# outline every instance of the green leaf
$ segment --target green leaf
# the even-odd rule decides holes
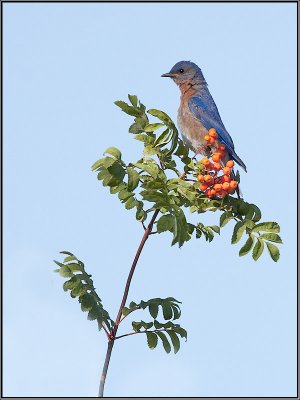
[[[254,243],[254,239],[253,235],[249,235],[249,237],[244,245],[240,250],[239,252],[239,256],[243,256],[247,254],[252,248]]]
[[[220,227],[216,225],[210,226],[210,228],[215,232],[219,234],[220,234]]]
[[[173,318],[172,317],[173,315],[171,306],[168,304],[163,303],[162,305],[163,315],[165,320],[169,320]]]
[[[160,331],[157,331],[156,333],[160,338],[162,340],[163,346],[166,352],[169,353],[170,353],[171,349],[171,347],[164,333]]]
[[[130,315],[129,314],[133,311],[129,309],[130,308],[124,307],[123,306],[122,313],[124,316]]]
[[[64,255],[74,256],[74,254],[70,252],[66,251],[61,251],[60,254],[66,254]]]
[[[261,216],[261,212],[259,208],[259,206],[258,208],[255,204],[251,203],[250,205],[254,210],[255,215],[254,216],[252,219],[255,223],[256,222],[260,220],[262,215]]]
[[[148,145],[144,147],[143,154],[146,155],[154,155],[159,153],[159,150],[155,148],[151,145]]]
[[[260,235],[260,238],[266,240],[268,240],[272,242],[281,243],[281,244],[283,243],[279,235],[275,233],[264,233]]]
[[[154,138],[151,136],[143,134],[138,134],[133,138],[139,141],[142,141],[144,144],[146,146],[151,144],[154,143]]]
[[[87,293],[83,295],[80,300],[82,305],[85,309],[90,310],[96,305],[96,301],[94,296],[88,293]]]
[[[167,155],[172,155],[175,150],[178,144],[178,132],[174,125],[173,124],[172,130],[173,128],[173,133],[172,142],[170,148],[167,152]],[[183,162],[183,157],[182,160]]]
[[[73,272],[79,271],[83,272],[84,271],[83,266],[78,263],[72,263],[65,265]]]
[[[59,274],[63,277],[72,277],[73,275],[72,271],[71,270],[68,266],[63,265],[60,269],[59,272]]]
[[[173,315],[173,320],[175,320],[179,318],[181,314],[181,311],[179,307],[175,305],[172,305],[174,306],[170,306],[172,307]]]
[[[261,232],[259,231],[270,232],[278,233],[280,232],[280,228],[277,222],[263,222],[263,223],[256,224],[252,230],[254,232]]]
[[[157,230],[159,233],[167,231],[172,231],[174,224],[174,216],[170,214],[166,214],[166,215],[161,216],[157,222]]]
[[[259,238],[257,238],[257,241],[253,249],[252,256],[255,261],[257,261],[263,252],[264,246],[264,241]]]
[[[220,216],[220,227],[224,227],[228,222],[234,218],[231,212],[229,211],[225,212]]]
[[[55,264],[56,263],[59,267],[61,267],[65,264],[59,262],[55,260],[53,260]],[[59,272],[59,269],[56,269],[55,272]]]
[[[128,190],[131,191],[132,191],[138,186],[139,182],[139,175],[137,171],[130,167],[127,167],[128,181]]]
[[[164,126],[164,124],[160,123],[154,123],[152,124],[148,124],[144,129],[145,132],[153,132],[158,129]]]
[[[167,332],[171,339],[174,349],[174,354],[175,354],[179,351],[180,347],[180,342],[178,337],[175,332],[171,330],[167,330],[166,332]]]
[[[172,138],[173,134],[173,132],[168,129],[170,128],[168,128],[160,134],[157,138],[154,143],[154,146],[162,146],[170,142]]]
[[[73,276],[71,279],[65,282],[64,281],[63,288],[64,291],[71,290],[76,287],[79,281],[78,282],[77,276]]]
[[[137,202],[134,198],[135,197],[131,197],[127,199],[125,203],[125,208],[128,210],[134,208],[136,206]]]
[[[147,112],[151,115],[155,116],[156,117],[165,123],[166,126],[173,127],[174,125],[173,121],[171,119],[165,112],[155,109],[149,109]]]
[[[115,194],[121,191],[121,190],[126,188],[127,187],[125,183],[123,182],[118,185],[116,186],[111,186],[110,188],[110,192],[111,194]]]
[[[151,303],[149,306],[149,312],[151,316],[155,319],[157,317],[158,313],[158,305],[156,304]]]
[[[267,247],[270,255],[273,260],[273,261],[277,262],[280,257],[280,253],[278,247],[272,244],[273,243],[266,242]]]
[[[65,258],[63,262],[65,263],[70,261],[77,260],[76,256],[72,255],[74,256],[69,256]]]
[[[126,102],[122,101],[115,101],[114,104],[121,108],[121,110],[129,115],[138,117],[139,116],[141,115],[141,112],[133,107],[128,105]]]
[[[140,331],[141,327],[142,327],[142,323],[140,322],[133,321],[132,324],[132,326],[133,330],[137,332]]]
[[[154,178],[156,179],[158,175],[159,169],[158,171],[158,166],[154,164],[150,165],[143,163],[135,163],[134,166],[145,171],[146,172]]]
[[[246,225],[242,222],[238,221],[240,222],[237,222],[234,228],[234,229],[231,241],[232,244],[238,243],[238,242],[241,238],[246,228]]]
[[[144,128],[147,124],[148,120],[142,116],[143,117],[139,117],[135,118],[135,122],[129,127],[129,132],[135,134],[139,134],[143,132],[144,130]]]
[[[174,227],[172,230],[173,231],[173,235],[172,246],[177,242],[180,248],[183,245],[185,241],[187,241],[192,237],[189,233],[189,227],[187,223],[185,215],[183,211],[179,206],[173,205],[173,208],[175,212]]]
[[[141,222],[144,222],[147,218],[147,213],[142,209],[138,209],[136,213],[136,219]]]
[[[246,215],[248,212],[250,208],[249,207],[248,203],[247,203],[241,199],[237,203],[237,210],[238,214],[242,215]],[[254,211],[252,210],[251,210],[252,212]]]
[[[122,166],[117,162],[115,162],[112,166],[108,167],[108,170],[112,177],[108,182],[108,186],[114,186],[121,184],[125,175],[125,172]]]
[[[115,162],[115,158],[114,158],[107,156],[98,160],[93,164],[91,168],[93,171],[101,168],[102,167],[108,168],[110,166]]]
[[[156,334],[152,332],[146,332],[147,340],[148,347],[151,349],[154,349],[157,345],[158,339]]]
[[[124,200],[125,201],[129,198],[135,195],[133,194],[135,193],[130,192],[125,189],[124,189],[119,192],[118,197],[120,200]]]
[[[118,148],[113,147],[109,147],[104,153],[105,154],[109,154],[115,158],[116,159],[121,160],[121,154],[120,150],[116,149]]]
[[[132,95],[128,94],[129,101],[130,101],[133,106],[133,107],[137,108],[138,103],[138,99],[136,95]]]
[[[98,180],[103,180],[102,184],[104,185],[102,186],[107,186],[111,179],[112,179],[112,175],[109,173],[107,169],[102,169],[97,175]]]
[[[142,325],[142,328],[143,326],[145,330],[147,330],[153,327],[153,322],[145,323],[147,322],[141,321]]]
[[[172,329],[182,337],[180,338],[185,338],[187,341],[187,331],[183,328],[178,325],[177,325]]]

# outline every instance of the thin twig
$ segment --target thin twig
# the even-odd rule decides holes
[[[141,333],[145,333],[150,332],[150,333],[163,332],[167,332],[167,329],[157,329],[153,330],[149,330],[134,332],[129,333],[125,334],[115,337],[115,340],[118,339],[129,336]]]
[[[109,333],[106,328],[104,323],[102,320],[102,327],[108,339],[110,339],[110,337]]]
[[[145,331],[141,331],[143,332],[133,332],[126,334],[125,334],[115,337],[115,341],[117,339],[119,339],[123,337],[134,335],[140,333],[145,333]]]

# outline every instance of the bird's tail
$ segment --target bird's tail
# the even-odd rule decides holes
[[[230,155],[234,161],[236,161],[238,165],[239,165],[243,168],[246,173],[247,171],[247,169],[245,164],[244,163],[237,155],[233,150],[232,152],[231,150]]]

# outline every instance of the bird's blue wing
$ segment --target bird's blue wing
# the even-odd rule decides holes
[[[202,99],[196,96],[189,98],[188,107],[191,112],[201,123],[208,131],[211,128],[215,128],[217,132],[219,137],[219,141],[225,145],[228,152],[237,163],[246,171],[246,167],[242,160],[236,155],[234,148],[234,144],[231,137],[225,128],[223,123],[221,119],[217,108],[211,96],[206,99]]]
[[[234,150],[234,145],[231,137],[225,128],[222,122],[217,108],[211,97],[208,101],[203,100],[198,97],[191,97],[188,104],[190,110],[193,114],[202,124],[206,129],[215,128],[219,136],[219,141],[225,144],[226,148],[230,151],[230,150]]]

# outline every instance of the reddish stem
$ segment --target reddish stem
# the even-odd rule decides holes
[[[103,397],[104,389],[105,382],[110,361],[112,350],[114,345],[114,341],[116,337],[116,335],[122,315],[122,311],[125,305],[127,299],[130,286],[131,282],[136,266],[145,243],[152,231],[155,220],[160,210],[156,209],[145,231],[132,264],[127,280],[123,296],[118,313],[116,318],[115,323],[110,336],[105,360],[101,377],[100,381],[99,392],[98,397]]]

